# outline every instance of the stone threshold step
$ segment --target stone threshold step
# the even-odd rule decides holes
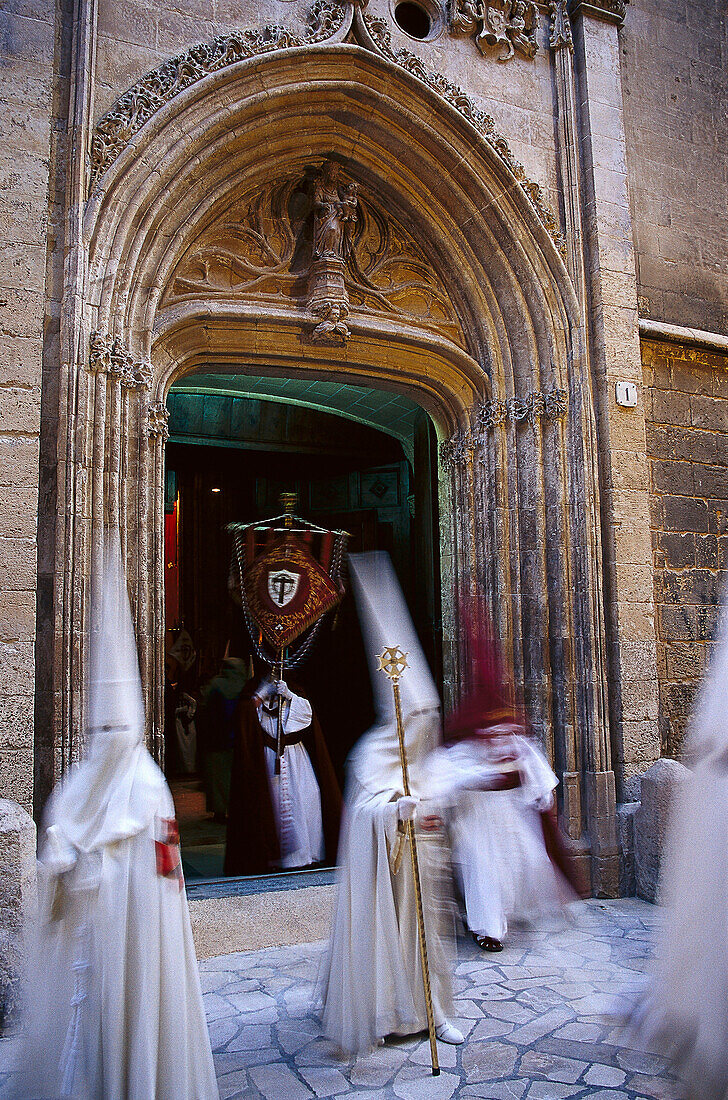
[[[328,938],[335,891],[335,870],[327,869],[248,878],[210,880],[188,884],[187,889],[192,927],[197,954],[200,959],[276,946],[299,944]]]

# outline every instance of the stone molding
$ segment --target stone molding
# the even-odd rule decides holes
[[[103,173],[117,158],[135,134],[162,106],[184,90],[212,73],[244,60],[278,50],[315,44],[333,36],[343,27],[347,12],[345,6],[325,0],[316,0],[309,12],[310,32],[303,38],[282,25],[269,24],[260,29],[252,29],[217,37],[208,43],[201,43],[166,61],[136,82],[95,125],[91,143],[89,193]]]
[[[160,437],[164,442],[169,438],[169,424],[170,414],[164,401],[157,401],[148,406],[146,414],[146,427],[147,433],[150,438]]]
[[[483,403],[475,414],[473,427],[469,429],[458,428],[450,438],[441,442],[439,451],[441,463],[445,469],[453,469],[467,459],[477,447],[484,444],[487,433],[497,426],[509,423],[516,425],[528,421],[534,429],[539,421],[543,418],[554,421],[565,418],[568,412],[568,399],[565,390],[555,389],[547,392],[535,391],[522,398],[512,398],[508,400],[491,399]]]
[[[405,49],[393,50],[388,26],[384,20],[370,17],[363,11],[362,19],[370,38],[380,53],[393,63],[404,69],[446,100],[482,135],[508,168],[527,196],[533,208],[563,257],[566,253],[566,245],[557,220],[545,201],[541,187],[527,176],[524,167],[515,159],[505,138],[496,131],[493,118],[478,107],[462,89],[441,74],[429,69],[418,56]]]
[[[587,15],[620,25],[624,22],[628,0],[572,0],[569,4],[569,13],[572,17],[581,14]]]
[[[555,51],[565,48],[573,53],[574,48],[571,24],[567,6],[567,0],[549,0],[549,12],[551,19],[549,42],[551,49]]]
[[[88,369],[90,374],[105,374],[113,380],[119,381],[124,388],[150,390],[154,370],[150,363],[135,358],[129,353],[120,340],[110,335],[96,332],[91,333],[88,363]]]
[[[496,61],[503,62],[511,60],[517,50],[531,60],[538,51],[537,33],[540,23],[538,7],[534,0],[451,0],[449,22],[451,34],[474,37],[477,46],[483,56],[488,56],[491,49],[500,49]]]
[[[703,348],[723,354],[728,354],[728,335],[660,322],[647,318],[639,317],[639,331],[642,338],[686,344]]]

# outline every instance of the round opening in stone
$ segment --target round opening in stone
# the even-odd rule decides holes
[[[411,37],[424,40],[430,32],[431,22],[429,14],[421,5],[410,0],[406,0],[396,5],[394,13],[396,21],[400,28]]]

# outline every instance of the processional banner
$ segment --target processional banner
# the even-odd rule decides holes
[[[341,567],[348,534],[319,527],[292,514],[294,494],[282,494],[286,513],[261,523],[231,525],[234,547],[231,575],[231,589],[241,602],[248,630],[258,655],[270,664],[289,667],[299,664],[310,648],[323,617],[338,605],[344,594]],[[299,644],[294,654],[289,648],[297,640]]]

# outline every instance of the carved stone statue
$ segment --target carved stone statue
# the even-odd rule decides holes
[[[357,184],[349,183],[342,187],[339,181],[339,167],[334,161],[326,161],[322,167],[314,186],[313,200],[314,218],[313,243],[313,260],[328,259],[345,260],[350,248],[357,218]]]

